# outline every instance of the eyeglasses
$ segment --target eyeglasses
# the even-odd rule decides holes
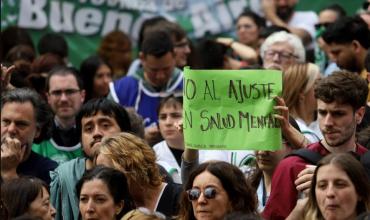
[[[201,194],[202,193],[200,189],[196,188],[193,188],[186,191],[189,200],[192,201],[198,200]],[[209,186],[204,189],[203,194],[206,199],[214,199],[217,193],[216,189],[213,187]]]
[[[297,56],[292,53],[288,52],[283,52],[270,50],[265,52],[265,57],[269,59],[273,58],[276,54],[277,55],[282,59],[287,60],[292,58],[292,57],[297,59],[299,57]]]
[[[50,92],[49,94],[55,97],[61,97],[63,93],[68,97],[69,97],[81,91],[78,89],[67,89],[65,90],[55,90]]]

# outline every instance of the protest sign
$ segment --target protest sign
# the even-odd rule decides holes
[[[281,95],[282,87],[282,72],[274,70],[193,70],[185,67],[184,74],[184,102],[183,123],[185,142],[185,147],[196,149],[216,149],[239,150],[253,149],[254,150],[276,150],[281,148],[281,131],[279,121],[272,116],[276,113],[272,108],[275,104],[274,97]]]

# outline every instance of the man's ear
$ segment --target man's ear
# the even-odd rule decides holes
[[[355,115],[355,119],[357,124],[360,124],[364,116],[365,112],[365,106],[360,107],[357,111],[356,109]]]
[[[362,45],[358,42],[360,41],[354,40],[353,40],[351,44],[351,45],[356,53],[360,52],[359,51],[362,47]]]
[[[38,138],[41,134],[41,130],[43,130],[38,126],[36,126],[36,130],[34,139]]]
[[[86,95],[86,90],[81,90],[80,95],[81,93],[81,102],[83,103],[85,101]]]

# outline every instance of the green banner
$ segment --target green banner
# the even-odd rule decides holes
[[[277,150],[281,148],[281,131],[279,121],[273,117],[274,112],[273,107],[275,105],[274,96],[281,96],[282,88],[282,72],[274,70],[192,70],[185,67],[184,74],[184,102],[183,123],[185,142],[185,147],[196,149],[209,149],[245,150],[249,149],[256,150]]]

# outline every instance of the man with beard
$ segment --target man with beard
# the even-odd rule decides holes
[[[126,110],[113,101],[106,99],[89,100],[85,105],[82,106],[81,110],[76,117],[76,129],[78,132],[78,137],[81,137],[81,142],[85,157],[76,158],[60,165],[51,173],[50,198],[53,205],[57,209],[56,219],[62,219],[69,220],[78,219],[79,214],[78,199],[74,189],[77,182],[82,176],[85,171],[93,167],[93,158],[103,137],[115,134],[123,131],[127,132],[131,132],[131,124]]]
[[[48,76],[46,82],[47,100],[55,116],[53,122],[51,138],[43,141],[39,144],[35,144],[31,147],[34,151],[59,163],[63,162],[82,156],[81,144],[80,143],[80,138],[77,134],[78,132],[75,125],[75,116],[80,110],[85,98],[85,90],[83,90],[83,84],[81,80],[77,75],[77,70],[62,66],[60,67],[56,67],[48,73]]]
[[[315,88],[315,96],[318,100],[318,118],[320,129],[325,138],[319,142],[308,145],[306,148],[323,156],[333,153],[344,152],[351,152],[360,155],[366,153],[367,149],[357,143],[355,135],[357,126],[362,120],[365,112],[366,98],[368,93],[368,89],[366,81],[357,75],[350,72],[342,71],[338,71],[319,81]],[[273,219],[275,220],[284,219],[288,216],[295,206],[300,193],[296,188],[295,181],[302,170],[304,170],[308,162],[299,156],[290,156],[281,161],[275,170],[272,180],[271,193],[264,210],[262,214],[265,219]]]
[[[356,16],[354,17],[345,17],[338,20],[329,26],[322,36],[327,45],[328,49],[329,57],[342,69],[358,73],[362,78],[367,79],[367,72],[365,68],[365,60],[367,51],[370,47],[370,31],[365,23],[360,17]],[[367,100],[370,101],[370,93]],[[370,89],[370,83],[369,86]]]
[[[315,34],[315,30],[314,26],[318,21],[318,17],[316,13],[312,11],[295,11],[295,7],[298,1],[299,0],[262,0],[262,7],[266,18],[270,23],[274,25],[283,27],[287,29],[292,33],[295,34],[301,38],[305,46],[309,46],[312,47],[311,43],[314,38]]]

